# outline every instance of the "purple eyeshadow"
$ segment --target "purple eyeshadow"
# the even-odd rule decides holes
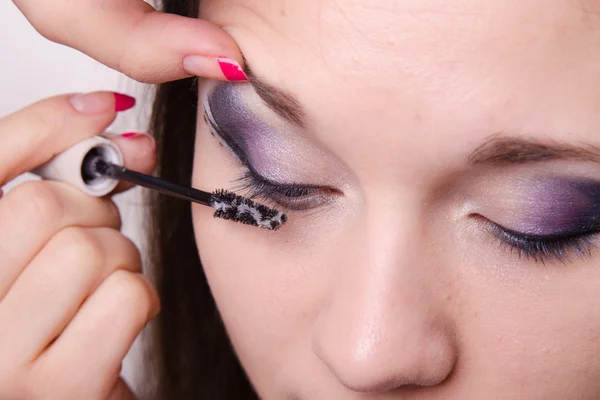
[[[208,102],[212,117],[220,129],[221,136],[242,161],[258,171],[269,171],[269,154],[277,150],[275,138],[276,134],[270,126],[253,114],[245,107],[235,83],[218,83],[208,97]]]
[[[519,215],[519,224],[518,231],[527,234],[540,236],[573,234],[600,230],[600,182],[590,181],[579,181],[562,178],[541,180],[531,187],[532,192],[528,195],[529,199],[522,210],[516,210],[516,214]]]
[[[511,229],[527,235],[538,236],[562,236],[600,231],[600,181],[578,180],[571,178],[546,178],[542,179],[529,180],[523,184],[523,189],[519,191],[519,204],[509,206],[513,221],[509,225]],[[243,162],[263,176],[267,176],[276,163],[274,155],[279,151],[280,143],[278,133],[264,121],[248,110],[244,103],[243,96],[240,91],[239,84],[223,82],[217,84],[207,98],[211,115],[219,129],[219,135]]]

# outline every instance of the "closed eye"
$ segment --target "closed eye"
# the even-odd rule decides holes
[[[595,247],[593,236],[600,232],[600,227],[596,226],[589,226],[581,227],[575,231],[565,232],[549,235],[532,235],[512,230],[504,227],[478,214],[471,215],[487,224],[487,230],[500,242],[501,246],[515,253],[520,257],[544,264],[553,260],[565,263],[570,260],[570,255],[585,256],[591,256],[591,252]]]
[[[244,152],[236,142],[222,129],[218,125],[211,116],[209,108],[205,106],[204,118],[208,125],[211,133],[240,163],[245,170],[242,175],[235,180],[237,186],[233,190],[244,190],[248,192],[247,197],[269,200],[288,210],[306,210],[318,207],[326,203],[331,200],[332,196],[340,193],[338,190],[331,188],[314,185],[280,183],[272,181],[262,176],[253,168]]]

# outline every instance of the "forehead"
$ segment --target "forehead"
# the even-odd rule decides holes
[[[463,151],[459,146],[476,145],[482,136],[505,131],[527,131],[555,135],[578,132],[582,140],[595,135],[599,126],[594,120],[600,111],[600,20],[596,1],[559,0],[205,0],[201,10],[202,16],[218,23],[233,35],[255,71],[273,84],[296,94],[307,109],[307,114],[319,121],[321,130],[340,141],[333,146],[341,149],[348,140],[367,145],[364,131],[377,130],[379,140],[389,142],[388,151],[403,150],[412,145],[408,137],[388,128],[396,125],[419,136],[423,143],[413,149],[426,160],[428,142]],[[462,135],[466,140],[456,143],[456,135]],[[357,119],[358,112],[370,118]]]
[[[349,73],[363,74],[370,71],[375,75],[382,71],[402,71],[418,73],[437,65],[447,71],[449,67],[458,67],[473,60],[476,53],[479,62],[486,68],[517,56],[521,60],[534,50],[555,52],[555,56],[586,47],[593,36],[597,40],[598,16],[594,0],[384,0],[203,0],[202,13],[233,30],[239,30],[244,34],[259,35],[264,45],[288,50],[283,53],[277,51],[279,56],[295,55],[334,69],[342,68]]]

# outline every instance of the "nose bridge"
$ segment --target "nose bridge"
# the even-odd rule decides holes
[[[351,389],[364,392],[384,391],[405,385],[433,385],[443,381],[453,368],[455,357],[450,322],[440,299],[442,295],[435,278],[437,269],[442,266],[432,264],[422,253],[427,246],[423,245],[424,236],[419,208],[406,204],[403,208],[397,204],[388,210],[405,210],[392,218],[379,203],[364,208],[365,212],[356,218],[354,227],[347,234],[344,248],[351,249],[338,260],[338,274],[333,280],[328,300],[318,317],[313,338],[314,351],[329,368],[341,383]]]

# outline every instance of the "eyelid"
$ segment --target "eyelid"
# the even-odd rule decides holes
[[[576,229],[567,230],[545,234],[535,234],[519,231],[514,229],[508,228],[497,222],[495,222],[480,214],[471,214],[470,216],[480,220],[487,224],[499,229],[508,234],[527,240],[549,240],[562,239],[574,236],[588,234],[600,233],[600,225],[591,223],[583,224],[579,224]]]
[[[204,113],[205,120],[209,126],[213,135],[217,135],[225,144],[247,171],[247,172],[238,179],[241,186],[235,190],[250,190],[250,197],[259,197],[272,200],[282,207],[292,210],[306,210],[318,207],[328,202],[333,194],[341,194],[337,189],[317,185],[275,182],[263,176],[252,166],[243,150],[216,122],[212,116],[209,105],[205,102]]]
[[[485,224],[484,230],[488,232],[493,237],[498,240],[502,247],[507,247],[511,252],[515,252],[520,257],[544,264],[550,261],[555,260],[564,264],[569,261],[571,255],[590,256],[592,250],[596,247],[594,238],[599,232],[598,227],[587,227],[576,230],[568,231],[547,235],[534,235],[521,232],[506,228],[480,214],[474,213],[469,216],[481,221]]]
[[[332,190],[326,188],[314,187],[309,187],[294,185],[284,185],[274,184],[269,181],[253,175],[251,171],[247,169],[247,172],[238,179],[240,187],[235,190],[249,190],[249,198],[255,197],[274,201],[277,205],[286,209],[286,211],[295,210],[306,210],[316,208],[331,201]]]
[[[204,114],[209,125],[221,139],[225,141],[227,145],[239,160],[250,172],[256,179],[271,185],[281,187],[297,188],[300,187],[308,189],[331,189],[319,185],[276,182],[269,179],[261,175],[250,163],[245,153],[226,132],[221,129],[212,116],[209,105],[205,101]]]
[[[245,166],[249,169],[253,169],[244,151],[230,138],[228,134],[221,129],[214,119],[207,99],[205,99],[204,106],[204,113],[205,121],[209,124],[209,129],[217,134],[221,139],[225,141],[227,145],[234,154],[239,160]]]

